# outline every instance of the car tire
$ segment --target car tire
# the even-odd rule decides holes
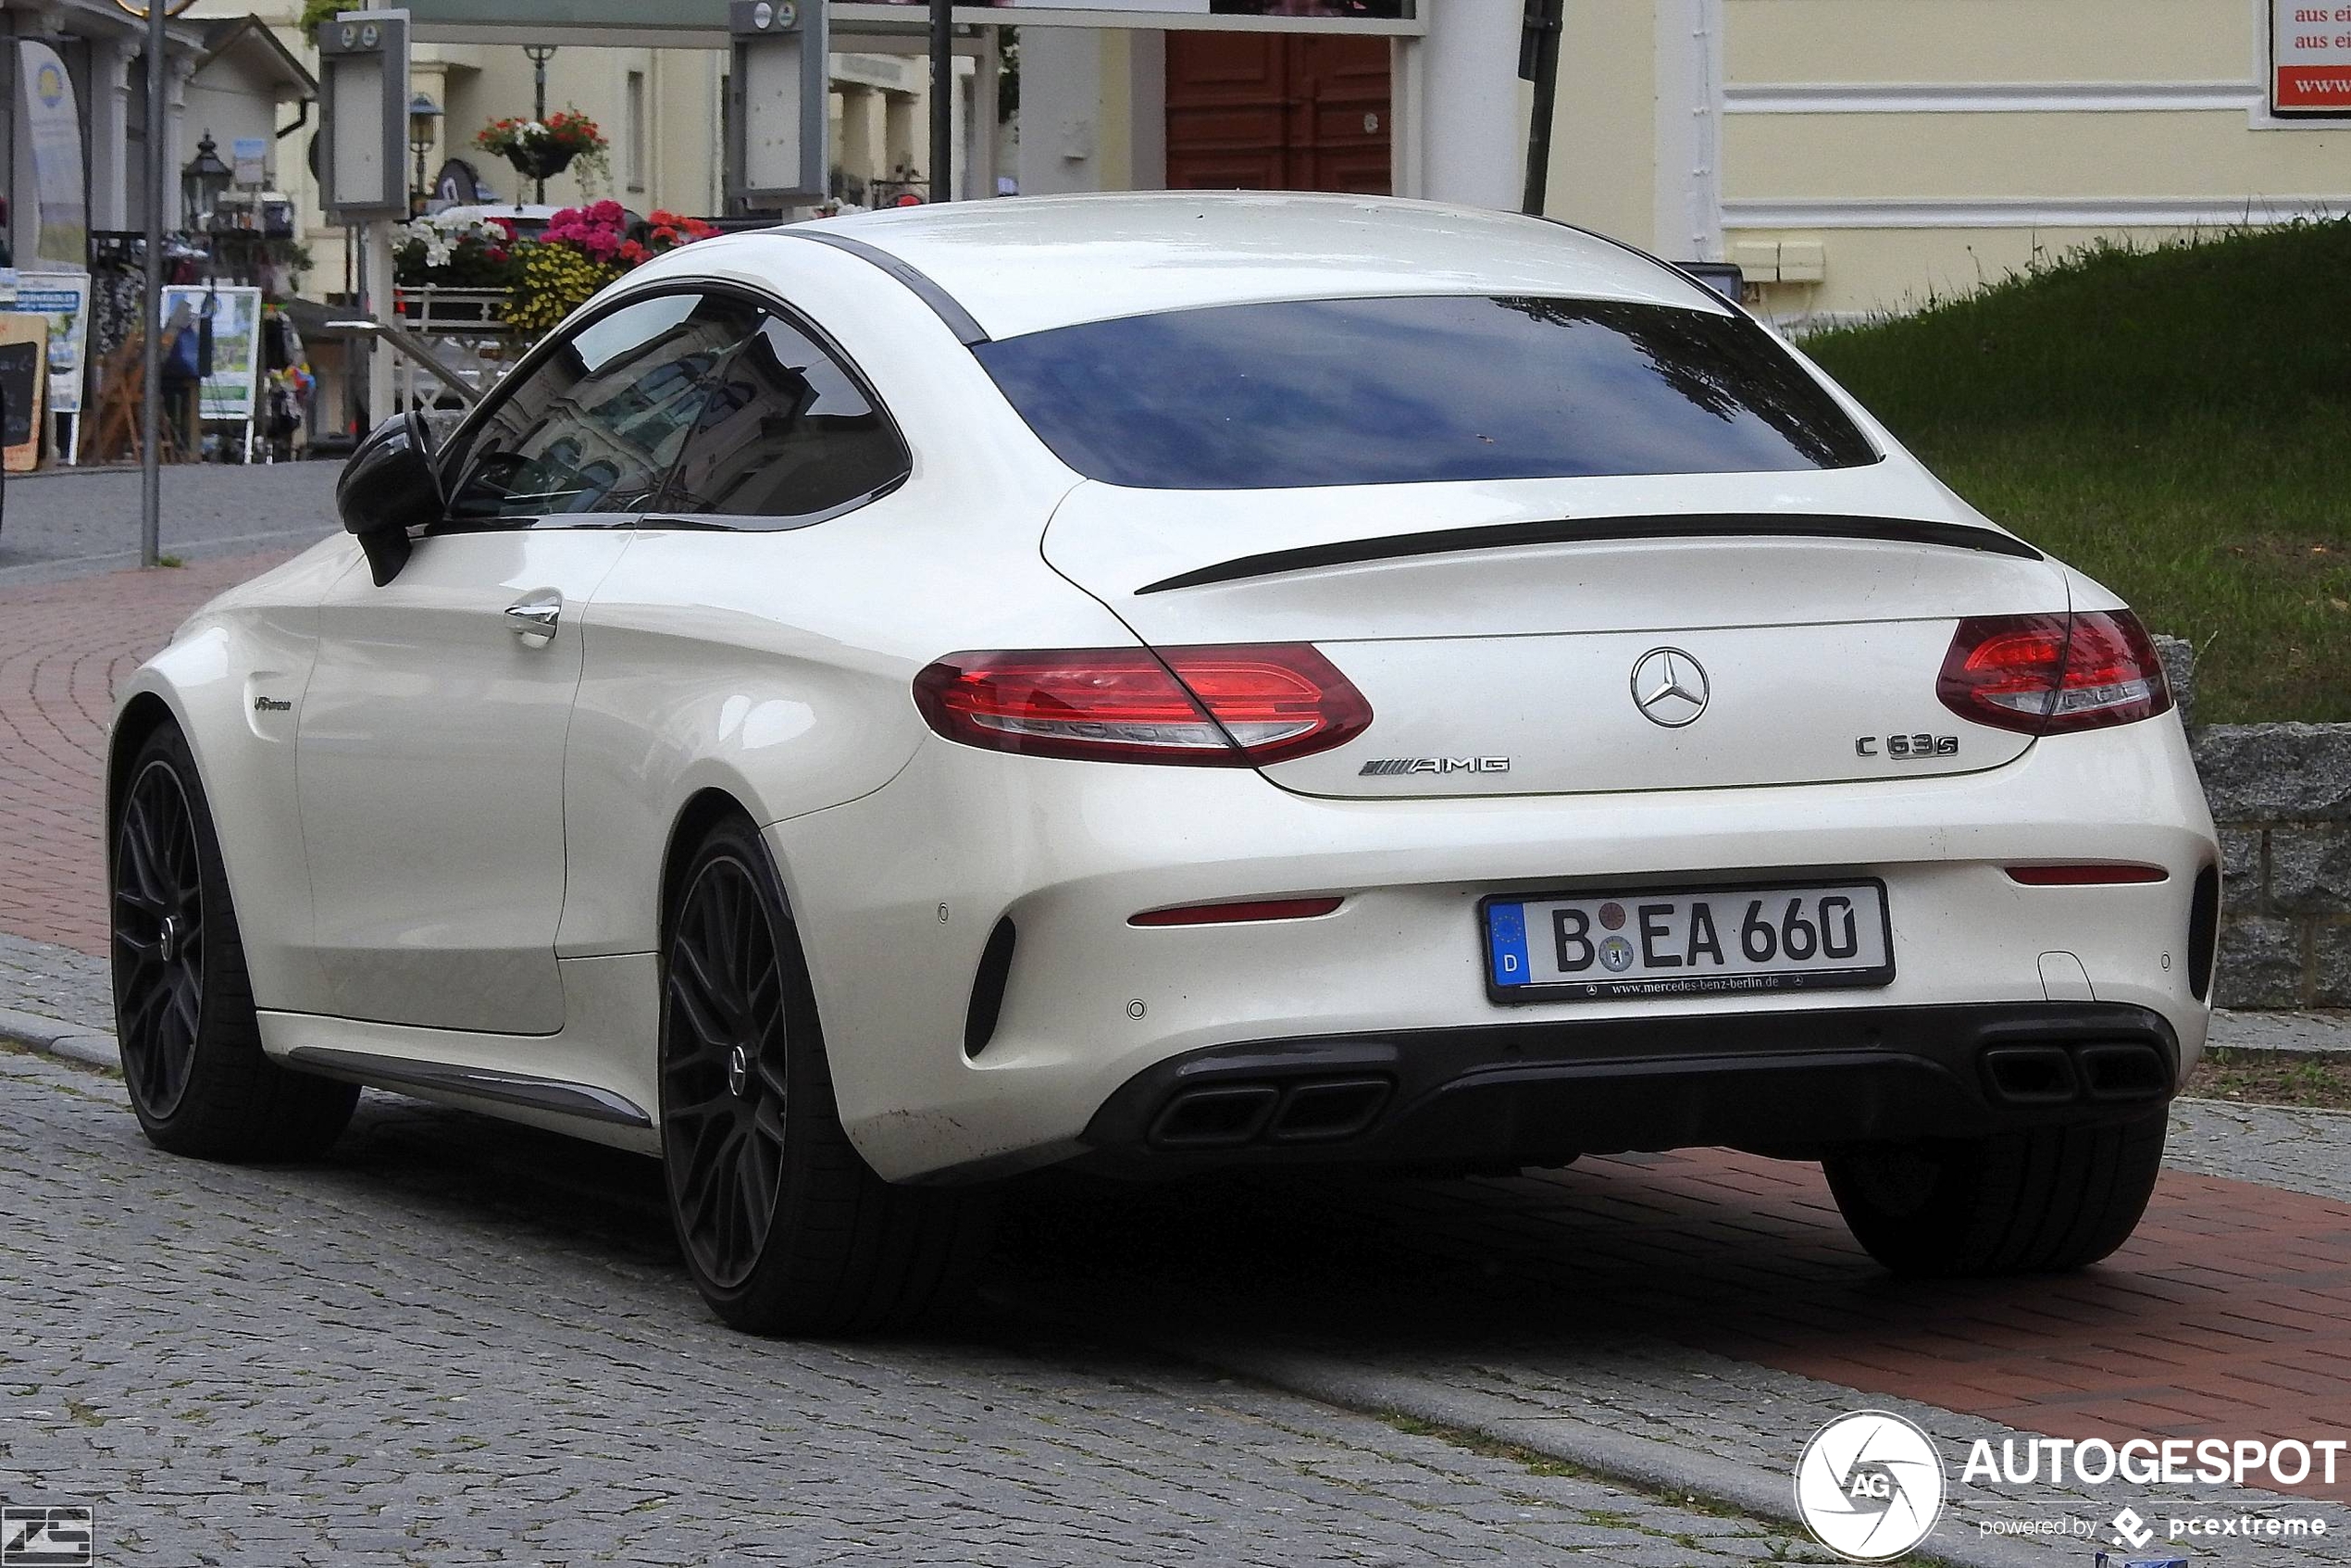
[[[679,877],[665,926],[660,1061],[663,1154],[672,1220],[694,1283],[715,1313],[734,1327],[764,1335],[837,1336],[898,1328],[923,1319],[961,1296],[986,1239],[989,1201],[971,1189],[902,1187],[883,1181],[857,1152],[841,1126],[804,955],[773,860],[753,826],[738,816],[712,828]]]
[[[190,749],[178,727],[166,722],[147,737],[133,757],[110,836],[110,928],[117,1035],[131,1105],[149,1141],[170,1153],[230,1162],[310,1159],[325,1152],[348,1124],[358,1096],[357,1087],[286,1070],[264,1053],[234,906],[209,806]]]
[[[2160,1169],[2168,1119],[2161,1112],[2127,1121],[2091,1126],[2041,1127],[1978,1139],[1860,1146],[1837,1151],[1822,1161],[1828,1184],[1853,1235],[1875,1260],[1897,1276],[1982,1276],[2061,1271],[2086,1266],[2109,1255],[2130,1236],[2144,1213]]]

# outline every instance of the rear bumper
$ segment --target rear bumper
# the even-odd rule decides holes
[[[1509,1023],[1446,1029],[1255,1041],[1191,1052],[1136,1074],[1103,1104],[1083,1134],[1087,1164],[1127,1175],[1153,1175],[1238,1164],[1327,1164],[1511,1167],[1561,1164],[1574,1155],[1721,1144],[1800,1158],[1848,1141],[1983,1135],[2016,1127],[2101,1121],[2142,1114],[2167,1101],[2179,1082],[2180,1041],[2160,1014],[2127,1004],[2041,1004],[1854,1008],[1781,1014]]]
[[[2076,1005],[2124,1006],[2160,1019],[2175,1075],[2201,1048],[2210,1009],[2191,985],[2194,888],[2218,858],[2208,815],[2177,723],[2162,721],[2042,742],[2019,763],[1976,774],[1848,785],[1546,797],[1371,802],[1300,797],[1239,770],[1142,767],[1004,756],[933,740],[891,784],[858,801],[768,827],[809,958],[844,1126],[869,1164],[889,1180],[968,1180],[1101,1151],[1110,1142],[1103,1107],[1157,1069],[1276,1042],[1423,1044],[1443,1056],[1461,1041],[1675,1041],[1575,1048],[1569,1059],[1730,1056],[1737,1072],[1797,1083],[1783,1054],[1863,1049],[1867,1027],[1833,1021],[2009,1007],[2063,1020]],[[1897,975],[1885,987],[1494,1004],[1476,909],[1486,896],[1867,877],[1888,890]],[[1341,896],[1335,914],[1264,924],[1149,927],[1129,924],[1135,913],[1219,900]],[[1927,1064],[1860,1063],[1870,1096],[1913,1108],[1971,1101],[1897,1086],[1966,1080],[1972,1067],[1921,1045],[1897,1051]],[[2004,865],[2085,858],[2161,866],[2166,880],[2129,886],[2021,887]],[[1616,1137],[1613,1147],[1708,1140],[1735,1107],[1684,1114],[1691,1130]],[[1631,1073],[1581,1067],[1536,1097],[1573,1101]],[[1841,1138],[1897,1127],[1890,1112],[1824,1129]],[[1635,1086],[1623,1116],[1665,1115]],[[1677,1088],[1662,1102],[1736,1095]],[[1008,929],[1009,965],[990,963],[991,945]]]

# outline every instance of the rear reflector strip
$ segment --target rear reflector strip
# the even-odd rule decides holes
[[[1129,925],[1138,927],[1193,926],[1307,919],[1334,913],[1344,901],[1337,897],[1297,899],[1220,903],[1163,909],[1138,914],[1130,917]]]
[[[2163,867],[2137,865],[2098,864],[2072,864],[2008,866],[2007,875],[2014,881],[2026,886],[2072,886],[2158,883],[2168,880],[2169,873]]]

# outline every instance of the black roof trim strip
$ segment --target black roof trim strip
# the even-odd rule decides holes
[[[887,272],[923,300],[967,348],[989,342],[989,336],[953,296],[921,270],[898,256],[854,237],[797,225],[772,231],[821,243],[857,256]]]
[[[1686,538],[1814,538],[1873,540],[1958,548],[2037,560],[2045,558],[2035,547],[1992,529],[1958,523],[1838,515],[1699,514],[1585,518],[1495,525],[1347,541],[1240,557],[1155,581],[1135,591],[1139,595],[1292,572],[1420,555],[1572,542],[1605,542]]]

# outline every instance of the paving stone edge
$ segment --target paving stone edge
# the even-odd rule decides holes
[[[1794,1500],[1793,1474],[1772,1471],[1625,1434],[1572,1416],[1529,1415],[1522,1404],[1412,1375],[1372,1371],[1306,1353],[1235,1347],[1213,1341],[1153,1337],[1154,1349],[1319,1402],[1377,1416],[1399,1415],[1511,1445],[1661,1494],[1698,1498],[1806,1531]],[[1959,1568],[2046,1568],[2052,1556],[2005,1537],[1964,1536],[1956,1531],[1933,1537],[1910,1561],[1945,1562]]]
[[[113,1073],[120,1072],[119,1050],[113,1034],[17,1010],[0,1008],[0,1041]]]

